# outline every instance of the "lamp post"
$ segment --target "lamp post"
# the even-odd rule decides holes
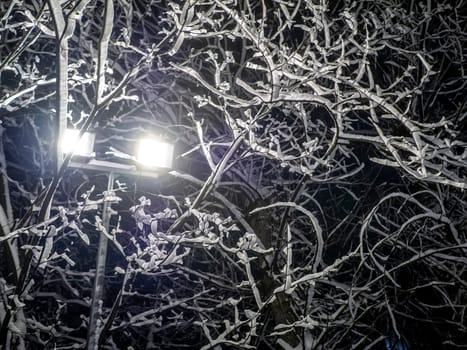
[[[160,140],[147,138],[140,140],[138,145],[137,154],[134,159],[140,166],[119,163],[95,159],[95,155],[93,152],[93,145],[95,137],[92,133],[86,133],[78,140],[78,130],[67,129],[65,135],[62,146],[63,153],[73,152],[73,154],[82,157],[77,160],[73,159],[70,163],[69,167],[93,171],[102,171],[108,174],[107,190],[104,194],[102,221],[104,229],[108,233],[110,224],[113,186],[116,174],[127,175],[136,175],[151,178],[158,178],[158,170],[171,168],[173,156],[173,145]],[[96,264],[96,270],[93,288],[92,300],[90,310],[87,341],[87,350],[97,350],[99,345],[99,336],[103,326],[99,324],[99,319],[103,293],[104,289],[104,280],[108,243],[108,239],[105,234],[101,234],[99,238],[99,243]]]

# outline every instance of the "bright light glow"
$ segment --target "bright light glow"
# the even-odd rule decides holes
[[[81,139],[78,139],[79,135],[79,130],[71,129],[66,129],[63,138],[61,147],[64,154],[74,151],[74,155],[85,156],[93,156],[93,149],[94,139],[95,135],[93,133],[85,132]]]
[[[142,165],[147,167],[160,168],[172,168],[173,150],[173,145],[169,143],[162,142],[156,139],[143,139],[139,141],[136,160]]]

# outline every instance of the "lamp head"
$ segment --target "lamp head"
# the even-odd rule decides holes
[[[174,150],[174,145],[170,143],[164,142],[158,139],[154,138],[144,138],[139,141],[137,151],[136,159],[139,164],[144,167],[153,168],[165,168],[167,169],[172,167],[172,162]]]
[[[94,156],[93,150],[94,144],[95,134],[90,132],[85,132],[80,139],[79,136],[79,130],[73,129],[66,129],[62,140],[61,147],[63,154],[73,152],[74,155],[86,157],[90,157]]]

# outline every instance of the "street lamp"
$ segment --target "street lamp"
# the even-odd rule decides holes
[[[134,175],[152,178],[157,178],[160,170],[171,169],[174,150],[173,144],[167,143],[155,138],[144,138],[138,142],[137,153],[136,157],[129,157],[135,161],[135,164],[127,164],[110,161],[96,159],[93,151],[95,135],[92,133],[86,133],[79,139],[79,130],[67,129],[61,146],[63,155],[72,152],[74,156],[68,166],[72,168],[102,171],[108,173],[108,179],[107,190],[104,195],[104,199],[102,219],[104,229],[109,232],[110,219],[111,215],[111,201],[114,179],[115,174],[128,175]],[[99,347],[99,333],[98,320],[100,307],[99,303],[102,298],[104,283],[104,276],[106,261],[108,241],[106,235],[100,234],[99,243],[96,265],[96,269],[90,313],[88,335],[87,350],[93,350]]]
[[[66,129],[62,142],[61,147],[63,155],[72,152],[74,156],[79,157],[73,157],[69,167],[76,168],[101,171],[114,172],[127,175],[137,174],[141,176],[154,177],[155,172],[172,168],[172,164],[174,151],[174,145],[154,137],[148,137],[138,140],[136,151],[136,156],[128,156],[129,159],[134,160],[134,164],[128,164],[111,161],[99,160],[95,158],[94,147],[95,134],[91,132],[85,132],[79,139],[79,130],[71,129]]]

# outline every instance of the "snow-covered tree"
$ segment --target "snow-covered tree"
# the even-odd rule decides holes
[[[160,349],[345,349],[418,348],[449,349],[465,347],[466,264],[467,156],[465,89],[465,1],[448,2],[313,0],[191,0],[179,1],[119,0],[7,1],[0,4],[1,143],[0,238],[0,347],[7,349],[45,348]],[[176,143],[175,168],[156,180],[120,175],[107,191],[105,174],[70,169],[59,148],[67,126],[96,132],[96,156],[129,158],[133,141],[151,132]],[[102,300],[92,301],[97,243],[103,234],[110,245]],[[101,219],[108,208],[112,215],[109,231]]]

